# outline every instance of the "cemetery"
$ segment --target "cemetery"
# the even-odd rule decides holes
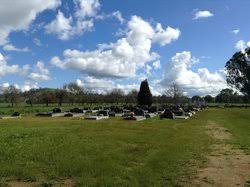
[[[5,176],[0,183],[9,185],[13,183],[24,186],[42,184],[56,186],[63,186],[70,181],[70,186],[84,186],[87,182],[94,186],[99,186],[99,182],[108,186],[114,186],[118,183],[136,186],[137,181],[155,184],[159,182],[168,186],[177,186],[181,184],[190,185],[196,184],[197,175],[195,173],[205,166],[204,162],[210,162],[208,155],[213,154],[219,155],[216,159],[228,161],[224,156],[228,152],[216,153],[211,152],[210,144],[214,145],[218,137],[221,146],[235,144],[246,151],[246,155],[250,150],[250,128],[249,124],[250,118],[250,109],[248,104],[224,104],[207,102],[201,97],[196,96],[197,100],[189,99],[182,95],[175,96],[179,91],[174,84],[176,93],[171,96],[167,102],[154,102],[146,79],[141,84],[139,92],[134,96],[135,102],[131,103],[118,102],[87,104],[81,105],[81,103],[45,106],[36,105],[32,106],[10,107],[0,107],[4,113],[0,117],[0,166],[6,166],[0,168],[0,176]],[[241,162],[232,166],[241,177],[241,173],[237,170],[239,163],[244,169],[244,173],[248,173],[247,164],[250,160],[244,153],[237,153],[239,157],[245,158]],[[168,178],[167,182],[158,178],[163,174]],[[238,138],[224,140],[224,136],[233,136]],[[201,175],[210,175],[213,171],[206,173],[206,167]],[[230,162],[236,162],[232,153]],[[217,170],[218,166],[214,166],[211,170]],[[97,177],[98,181],[92,181],[93,177]],[[119,178],[125,178],[122,183]],[[244,175],[244,181],[248,175]],[[197,183],[201,184],[202,179]]]
[[[250,187],[250,38],[249,16],[250,0],[210,0],[206,1],[198,0],[169,1],[159,0],[29,0],[0,0],[0,187]]]
[[[232,140],[238,145],[242,146],[248,152],[250,151],[249,126],[249,108],[223,108],[191,106],[179,106],[157,107],[157,109],[144,108],[144,107],[119,106],[119,110],[114,110],[113,107],[106,107],[102,106],[90,113],[91,108],[85,108],[88,112],[82,107],[64,109],[60,110],[56,109],[47,114],[55,113],[57,117],[50,115],[23,114],[21,118],[2,118],[0,121],[0,147],[5,150],[1,155],[0,165],[3,166],[2,162],[8,163],[8,167],[0,167],[0,175],[16,172],[15,176],[21,179],[25,184],[34,180],[40,183],[53,184],[64,183],[64,180],[71,180],[81,186],[88,182],[95,186],[99,182],[90,180],[93,176],[97,177],[100,182],[109,186],[115,186],[117,181],[116,177],[127,177],[145,181],[148,183],[154,183],[159,180],[158,177],[162,172],[167,171],[166,175],[169,179],[167,185],[174,186],[181,182],[190,183],[190,177],[196,177],[192,173],[199,167],[203,165],[203,162],[209,152],[209,145],[213,140],[206,134],[206,127],[212,122],[221,125],[231,131],[229,132],[238,138]],[[82,114],[74,118],[61,115],[66,113],[71,114]],[[32,165],[18,167],[21,163],[28,163],[32,160]],[[85,168],[94,168],[93,174],[89,174]],[[136,183],[132,180],[128,179],[128,183],[133,186]],[[60,178],[60,180],[54,178],[55,172]],[[41,170],[46,171],[46,180]],[[125,172],[127,167],[131,168],[129,172]],[[182,173],[181,179],[178,177],[180,172]],[[9,183],[4,179],[2,179],[3,183]],[[6,145],[11,146],[12,149],[7,148]],[[21,174],[17,174],[25,172],[25,177]],[[121,115],[116,116],[114,111]],[[146,116],[151,114],[150,118]],[[173,171],[169,168],[175,168]],[[137,173],[139,168],[141,172]]]
[[[161,119],[167,118],[170,119],[187,119],[191,117],[197,113],[199,111],[208,108],[207,106],[185,106],[184,109],[180,106],[161,106],[159,111],[157,107],[144,108],[146,107],[144,106],[124,106],[122,107],[112,106],[110,107],[105,107],[104,106],[105,110],[101,109],[104,107],[95,107],[93,110],[89,108],[86,110],[83,108],[74,108],[64,112],[59,108],[55,108],[50,112],[37,113],[36,116],[55,117],[84,117],[84,119],[89,119],[96,120],[107,119],[110,117],[119,117],[124,119],[125,120],[134,120],[139,121],[144,120],[150,118],[158,117]]]
[[[223,172],[229,172],[232,166],[242,184],[248,178],[250,158],[246,155],[250,152],[250,109],[247,103],[230,104],[212,103],[207,102],[204,98],[196,96],[188,98],[180,93],[180,89],[175,85],[169,90],[176,90],[167,100],[153,96],[146,80],[141,82],[140,91],[130,98],[132,102],[128,103],[124,102],[127,96],[123,94],[114,98],[124,98],[120,102],[100,103],[88,103],[82,104],[78,102],[74,104],[66,103],[60,105],[55,103],[47,106],[36,104],[32,106],[8,107],[0,107],[1,114],[0,119],[0,176],[6,176],[0,180],[0,184],[12,186],[21,186],[85,186],[86,182],[92,186],[117,186],[117,184],[136,186],[139,180],[143,187],[149,184],[155,185],[159,183],[165,186],[178,186],[183,184],[189,186],[203,185],[203,178],[211,175],[222,167]],[[237,148],[237,158],[243,159],[235,159],[235,154],[227,154],[234,151],[228,150],[217,152],[210,147],[219,144],[223,150],[234,144],[245,151],[241,152]],[[100,95],[96,98],[96,102],[101,98],[113,99],[114,95],[119,93],[117,90],[110,95]],[[227,164],[206,168],[206,163],[219,163],[223,161]],[[211,161],[210,153],[218,155]],[[169,180],[159,179],[163,175]],[[68,100],[72,99],[68,94]],[[77,98],[74,94],[72,98]],[[160,102],[156,102],[158,98]],[[226,167],[230,164],[230,168]]]

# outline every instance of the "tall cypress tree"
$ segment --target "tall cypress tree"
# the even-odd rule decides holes
[[[144,105],[151,106],[152,104],[152,96],[148,83],[147,79],[143,81],[142,81],[140,86],[140,90],[138,94],[137,99],[139,105]]]

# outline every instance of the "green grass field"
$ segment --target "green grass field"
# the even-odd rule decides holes
[[[0,120],[0,173],[2,186],[8,180],[35,181],[48,186],[67,179],[74,180],[77,186],[176,186],[180,184],[186,183],[195,175],[197,168],[203,166],[206,162],[205,156],[209,153],[209,145],[214,141],[205,132],[206,125],[210,120],[214,121],[218,124],[226,127],[233,135],[232,143],[250,153],[250,109],[217,109],[213,108],[199,112],[196,116],[188,120],[179,121],[175,120],[160,120],[156,118],[138,122],[128,121],[124,121],[118,118],[112,118],[102,121],[88,121],[80,119],[66,118],[38,118],[30,114],[20,119],[16,119]]]
[[[47,108],[47,106],[41,104],[37,104],[32,107],[28,105],[23,103],[13,107],[9,106],[11,105],[6,103],[1,103],[0,106],[0,115],[7,115],[11,114],[15,112],[18,112],[22,114],[32,114],[42,112],[47,112],[53,110],[53,108],[58,108],[58,107],[62,109],[63,111],[71,109],[75,107],[83,108],[83,105],[75,105],[73,106],[69,104],[64,104],[62,105],[64,106],[60,107],[56,104],[50,104]],[[86,107],[89,107],[87,104]],[[94,107],[95,105],[91,106]]]
[[[229,130],[229,132],[233,135],[231,141],[230,139],[230,143],[234,144],[245,151],[248,154],[250,154],[250,109],[232,109],[226,108],[228,109],[217,109],[209,110],[209,114],[210,118],[218,124],[224,127]]]

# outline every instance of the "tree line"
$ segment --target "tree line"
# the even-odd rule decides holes
[[[79,86],[75,83],[70,83],[63,86],[63,88],[57,89],[46,88],[32,89],[28,91],[22,92],[14,86],[10,86],[5,90],[1,96],[1,102],[10,103],[12,107],[19,104],[24,102],[28,105],[32,106],[35,104],[44,104],[45,106],[49,106],[49,104],[56,104],[61,107],[64,104],[74,105],[75,104],[79,105],[89,104],[87,105],[98,104],[102,104],[107,103],[116,105],[117,104],[130,104],[151,105],[152,103],[157,104],[166,104],[171,103],[175,104],[192,103],[245,103],[249,102],[248,97],[239,94],[231,89],[224,89],[216,96],[207,95],[203,97],[196,95],[192,97],[185,96],[182,91],[180,87],[175,83],[170,86],[162,95],[156,96],[152,96],[148,86],[147,80],[142,82],[141,87],[139,92],[136,90],[132,90],[126,94],[123,90],[119,89],[114,89],[109,92],[105,93],[97,93],[83,88]]]

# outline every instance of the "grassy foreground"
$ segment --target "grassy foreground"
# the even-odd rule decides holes
[[[225,127],[233,135],[231,141],[230,139],[230,143],[234,144],[241,149],[242,149],[248,154],[250,154],[250,109],[243,109],[245,108],[239,109],[234,109],[222,109],[220,110],[216,109],[210,110],[209,114],[209,118],[210,118],[218,124]]]
[[[187,181],[195,174],[196,168],[205,163],[205,156],[209,151],[209,146],[213,140],[206,135],[205,128],[206,123],[211,119],[226,126],[234,136],[234,143],[239,144],[248,151],[250,150],[250,138],[249,134],[250,130],[250,109],[210,109],[199,113],[193,118],[185,121],[152,119],[140,122],[124,121],[118,118],[113,118],[103,121],[86,121],[81,119],[59,118],[56,119],[27,116],[21,119],[0,120],[0,174],[2,185],[8,180],[35,181],[48,185],[67,179],[72,179],[79,186],[174,186]]]

